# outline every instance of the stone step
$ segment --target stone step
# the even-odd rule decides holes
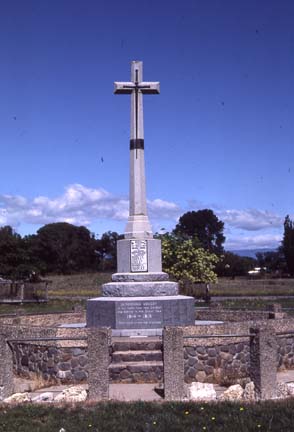
[[[152,339],[154,338],[147,337],[149,338],[137,338],[135,339],[127,338],[124,340],[116,340],[113,338],[112,346],[113,350],[113,352],[118,351],[145,351],[162,350],[162,343],[161,339],[157,338]]]
[[[110,382],[115,383],[115,382],[128,383],[154,383],[162,381],[163,375],[163,361],[145,361],[143,362],[134,362],[114,363],[110,364],[109,369]]]
[[[112,363],[134,362],[153,361],[163,361],[163,354],[161,350],[131,350],[127,351],[117,351],[113,352],[112,357]]]

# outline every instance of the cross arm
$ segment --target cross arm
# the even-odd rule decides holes
[[[139,88],[143,94],[159,94],[160,92],[160,83],[158,82],[140,82],[139,84]]]
[[[131,94],[134,88],[135,88],[135,84],[132,82],[114,82],[114,94]]]

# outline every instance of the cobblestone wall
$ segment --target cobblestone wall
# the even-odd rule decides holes
[[[294,338],[293,336],[291,337],[278,337],[278,365],[279,369],[283,370],[284,369],[294,369]]]
[[[87,348],[83,347],[60,347],[40,346],[29,344],[18,344],[14,352],[14,362],[17,373],[25,377],[40,376],[45,380],[51,380],[66,383],[76,383],[86,381],[88,375],[87,370],[88,357],[87,352]]]
[[[190,382],[195,381],[228,384],[248,376],[249,366],[249,342],[241,342],[224,345],[206,346],[188,346],[184,347],[184,357],[185,381]]]

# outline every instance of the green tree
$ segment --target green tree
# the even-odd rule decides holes
[[[96,243],[96,253],[98,254],[100,262],[99,267],[103,271],[116,269],[117,263],[117,241],[123,238],[123,235],[120,235],[116,232],[109,231],[102,234],[101,239],[98,239]]]
[[[225,240],[223,233],[224,227],[224,223],[218,219],[212,210],[208,209],[203,209],[205,210],[191,211],[186,213],[180,217],[179,221],[174,230],[174,234],[183,236],[189,239],[196,237],[198,238],[203,248],[213,253],[220,254],[223,252],[223,244]]]
[[[46,272],[55,272],[63,274],[95,269],[100,261],[95,253],[96,245],[96,240],[94,235],[86,228],[82,226],[76,226],[64,222],[48,224],[39,229],[35,236],[31,236],[28,240],[34,261],[39,268]]]
[[[258,266],[258,267],[265,268],[266,268],[267,272],[272,273],[280,274],[286,271],[286,264],[284,254],[281,247],[276,250],[277,251],[257,252],[256,255]]]
[[[13,279],[20,279],[28,277],[31,271],[35,269],[30,260],[26,244],[20,235],[13,230],[11,226],[5,226],[0,228],[0,276]]]
[[[291,276],[294,276],[294,222],[290,219],[289,215],[287,215],[284,222],[284,234],[282,242],[282,250],[284,254],[288,271]]]
[[[216,269],[217,275],[221,277],[229,277],[233,278],[237,276],[243,276],[247,275],[249,270],[251,270],[256,266],[257,262],[254,258],[240,256],[231,252],[225,252],[222,256],[222,260],[217,264]]]
[[[184,239],[173,234],[166,233],[160,237],[162,242],[162,247],[163,269],[172,276],[183,286],[187,283],[205,283],[216,282],[217,278],[215,271],[214,272],[215,266],[218,263],[219,259],[216,255],[211,253],[200,247],[197,247],[198,241],[197,239]]]

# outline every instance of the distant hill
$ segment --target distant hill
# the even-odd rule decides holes
[[[237,255],[247,257],[256,258],[256,253],[259,252],[271,252],[277,250],[275,249],[247,249],[249,250],[243,249],[239,249],[241,250],[232,250],[228,251],[231,252]]]

